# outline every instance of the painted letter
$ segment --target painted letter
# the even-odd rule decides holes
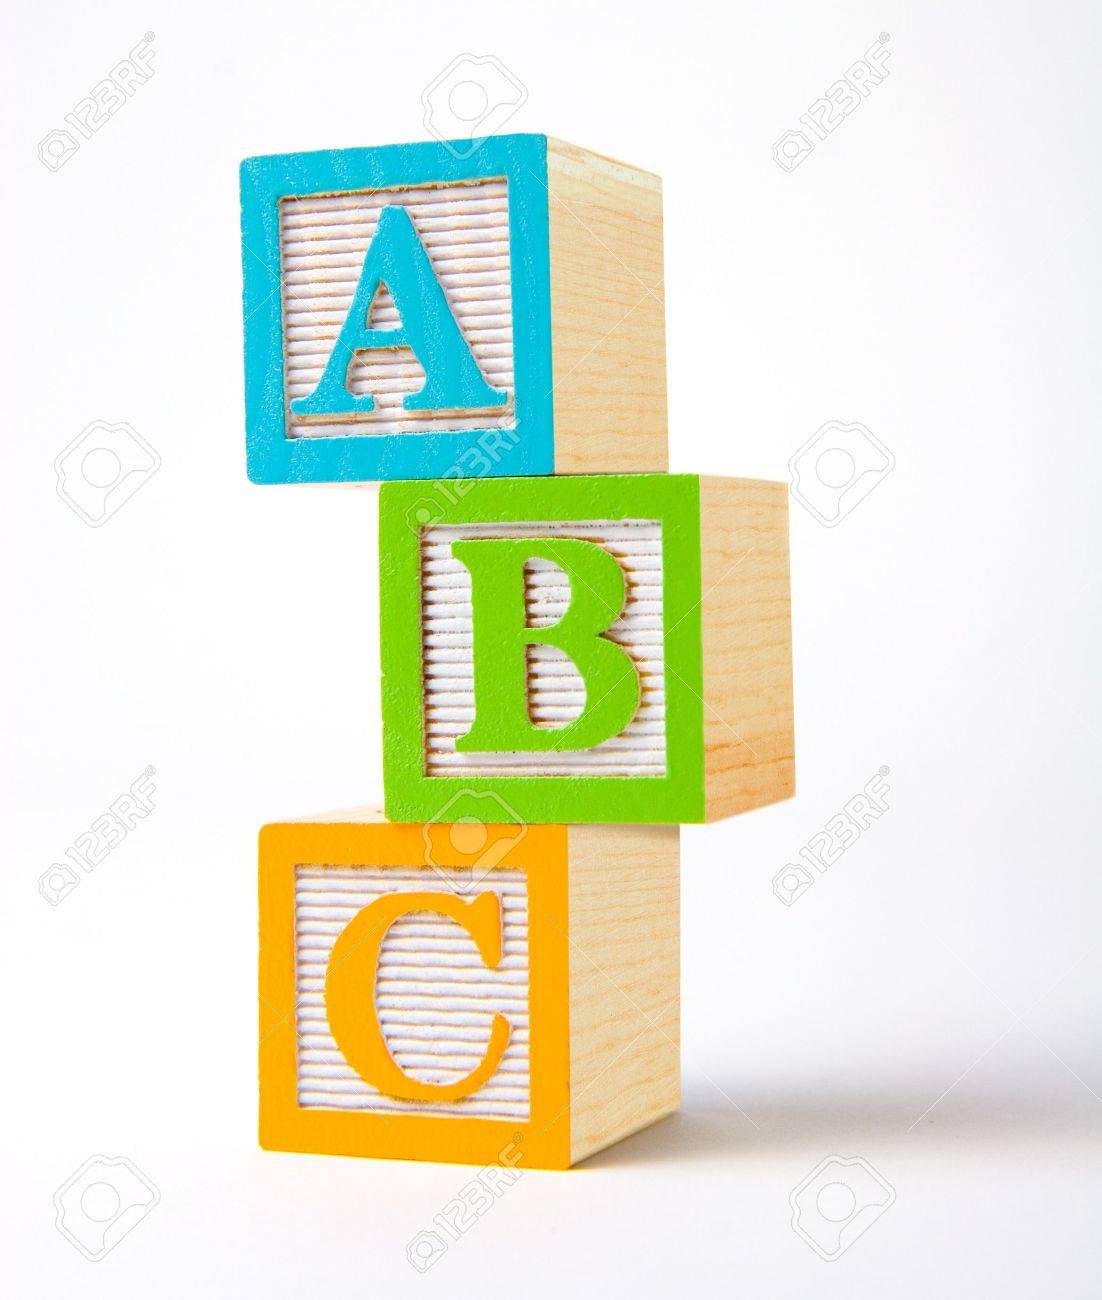
[[[454,317],[407,211],[396,205],[382,208],[375,234],[369,245],[353,300],[314,393],[293,400],[291,410],[298,415],[326,415],[364,413],[375,409],[371,394],[353,395],[346,387],[347,371],[358,350],[410,347],[425,371],[426,380],[420,391],[404,396],[403,405],[406,410],[446,410],[497,407],[507,403],[507,393],[492,389],[484,379]],[[398,328],[379,329],[368,325],[371,308],[381,283],[388,288],[402,323]]]
[[[638,710],[641,688],[635,664],[625,648],[603,636],[621,613],[625,596],[624,573],[614,556],[596,543],[577,539],[471,539],[453,543],[452,552],[471,572],[475,717],[471,729],[455,742],[460,752],[545,752],[589,749],[622,732]],[[564,652],[585,683],[586,702],[581,716],[557,729],[534,725],[528,713],[527,647],[532,644],[550,645]],[[527,624],[524,571],[528,559],[547,559],[567,574],[571,596],[564,616],[551,626],[532,627]]]
[[[500,903],[496,893],[487,892],[470,901],[446,892],[386,893],[360,910],[342,931],[332,948],[325,979],[325,1003],[330,1030],[342,1054],[363,1079],[387,1096],[414,1101],[454,1101],[477,1092],[497,1071],[510,1037],[510,1025],[504,1014],[494,1014],[487,1052],[474,1072],[451,1084],[432,1084],[419,1081],[403,1071],[391,1056],[380,1025],[375,1002],[375,985],[382,941],[394,921],[413,912],[432,911],[453,919],[470,933],[486,966],[493,969],[501,962],[502,950]]]

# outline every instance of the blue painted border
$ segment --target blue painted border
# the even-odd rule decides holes
[[[253,157],[240,164],[241,189],[247,470],[255,483],[310,483],[429,479],[462,474],[461,458],[467,451],[481,467],[487,459],[476,445],[488,430],[290,439],[285,434],[284,362],[278,214],[279,200],[291,196],[505,176],[508,184],[516,427],[517,442],[485,473],[492,476],[548,475],[554,472],[550,286],[546,135],[491,136],[470,158],[460,158],[445,144],[425,143]]]

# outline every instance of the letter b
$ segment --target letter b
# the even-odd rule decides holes
[[[473,675],[475,718],[469,731],[455,740],[458,752],[538,752],[587,750],[622,732],[634,717],[640,703],[640,684],[635,665],[627,651],[604,635],[620,615],[625,599],[625,576],[615,557],[596,543],[577,539],[489,539],[455,541],[451,552],[470,572],[473,628]],[[563,727],[536,726],[529,715],[527,646],[537,644],[553,646],[568,656],[585,685],[585,706],[580,716]],[[566,573],[569,584],[569,605],[560,620],[549,626],[529,626],[525,594],[525,566],[532,558],[550,561]]]

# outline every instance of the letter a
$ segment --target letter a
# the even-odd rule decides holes
[[[618,617],[625,601],[625,576],[614,556],[596,543],[581,539],[476,539],[454,542],[451,551],[470,571],[472,591],[475,718],[470,730],[455,742],[461,752],[542,752],[589,749],[623,731],[639,709],[640,685],[635,663],[624,648],[603,635]],[[528,710],[527,645],[550,644],[566,654],[583,680],[587,700],[582,715],[565,726],[554,728],[533,725]],[[532,627],[527,624],[524,571],[526,562],[537,557],[552,562],[568,575],[571,599],[563,618],[551,626]]]
[[[426,374],[423,388],[404,397],[403,405],[406,410],[452,410],[504,406],[509,396],[488,386],[457,323],[407,211],[399,206],[383,207],[374,236],[368,248],[355,294],[323,373],[314,392],[291,402],[291,410],[298,415],[345,415],[373,411],[376,402],[370,394],[354,395],[346,387],[348,369],[358,350],[410,347]],[[396,328],[379,329],[367,325],[371,308],[381,284],[388,288],[402,323]]]

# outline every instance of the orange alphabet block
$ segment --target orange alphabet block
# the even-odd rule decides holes
[[[260,835],[260,1143],[266,1149],[490,1164],[503,1158],[520,1167],[565,1168],[676,1109],[679,1096],[678,828],[666,827],[386,823],[372,810],[266,826]]]

